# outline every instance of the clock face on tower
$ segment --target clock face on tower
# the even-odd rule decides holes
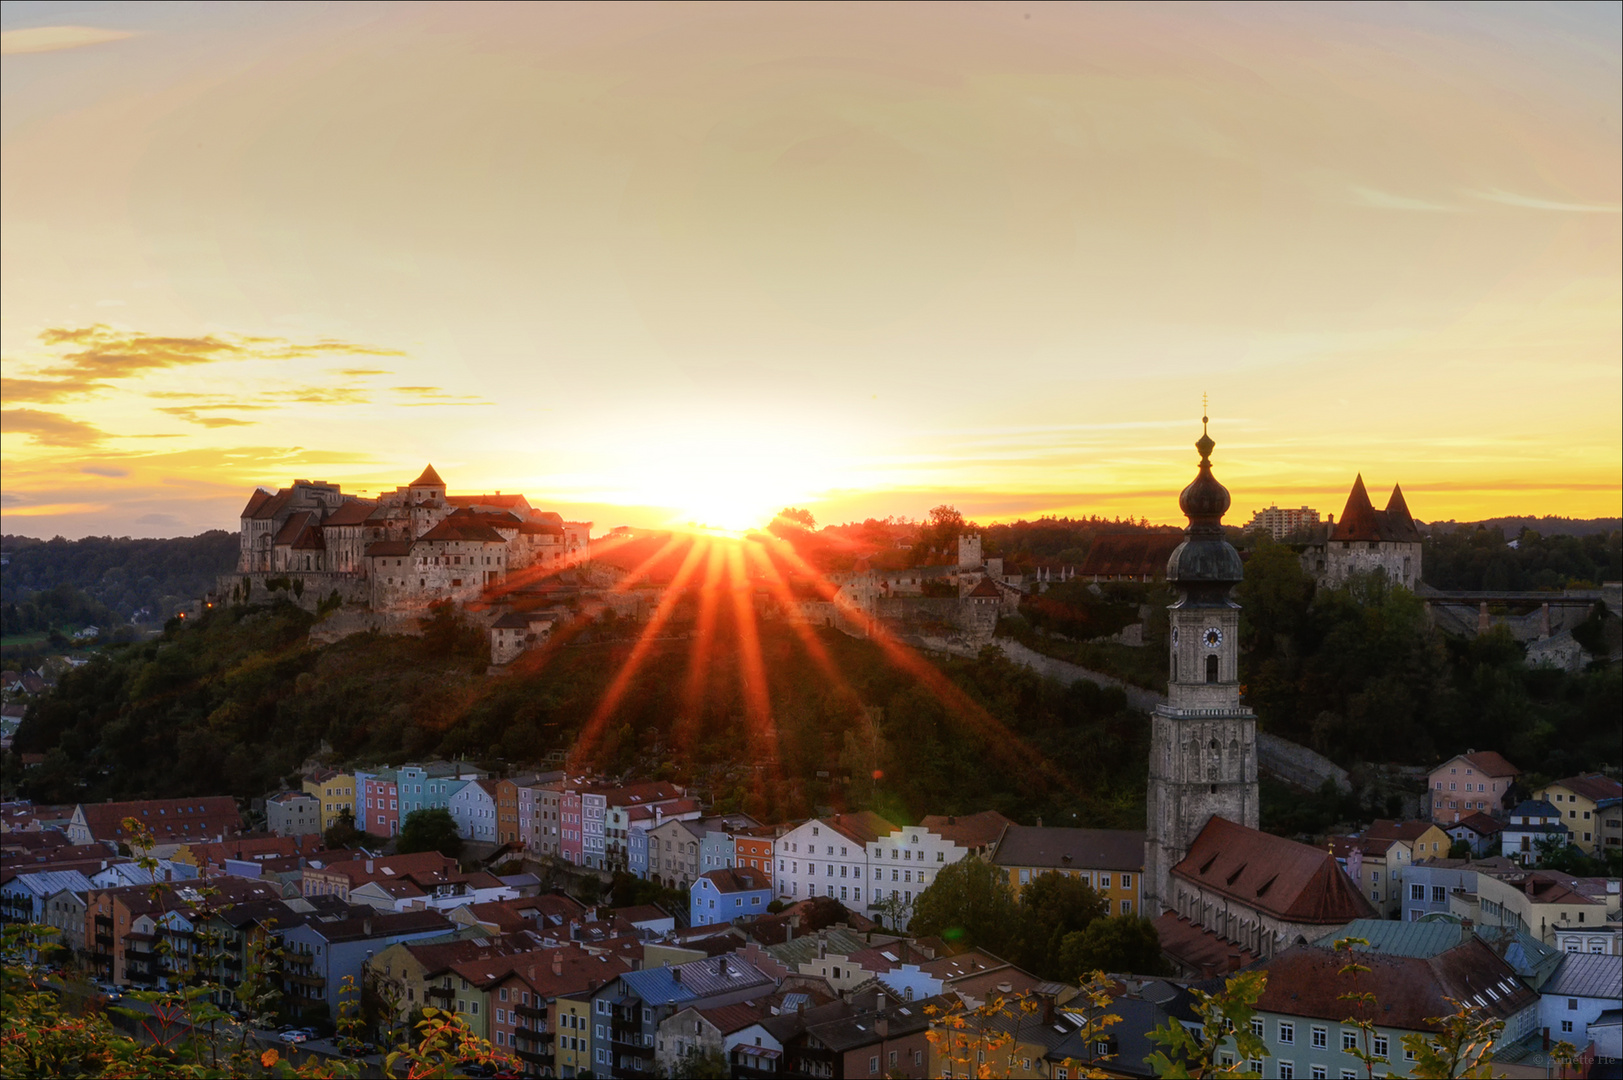
[[[1221,629],[1217,627],[1210,627],[1205,630],[1203,638],[1205,645],[1210,649],[1214,650],[1220,647],[1222,643],[1223,637]]]

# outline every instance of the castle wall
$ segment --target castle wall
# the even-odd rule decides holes
[[[1380,570],[1390,580],[1414,591],[1421,580],[1422,566],[1422,547],[1421,543],[1382,541],[1326,541],[1306,548],[1302,556],[1303,569],[1315,578],[1321,587],[1340,588],[1352,574]]]

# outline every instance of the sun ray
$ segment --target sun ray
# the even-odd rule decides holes
[[[682,696],[682,707],[673,725],[672,742],[677,747],[687,749],[699,730],[705,695],[710,679],[710,666],[713,658],[720,593],[724,585],[725,560],[721,543],[712,540],[708,545],[704,577],[699,587],[699,609],[693,644],[689,651],[689,665]]]
[[[769,686],[760,648],[758,627],[740,549],[735,543],[726,551],[729,582],[739,637],[741,688],[745,698],[746,720],[754,762],[757,766],[770,762],[761,779],[776,784],[778,777],[779,739],[772,713]]]
[[[708,540],[703,544],[695,539],[668,587],[638,637],[625,661],[621,665],[577,739],[573,754],[583,761],[588,761],[603,727],[627,690],[646,656],[655,644],[658,634],[675,610],[687,581],[698,568],[698,564]],[[638,568],[643,570],[657,558],[657,554]],[[671,547],[669,542],[660,552]]]
[[[833,685],[838,692],[860,710],[863,706],[860,696],[835,665],[826,648],[811,627],[797,619],[789,618],[788,623],[818,668]],[[787,613],[796,602],[787,580],[772,560],[770,554],[757,542],[750,542],[744,550],[748,560],[756,563],[761,569],[761,575],[772,595]]]

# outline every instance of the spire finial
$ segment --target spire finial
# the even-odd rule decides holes
[[[1208,422],[1209,406],[1209,397],[1207,393],[1203,392],[1202,398],[1203,412],[1202,423],[1203,421],[1203,434],[1206,434],[1206,426]]]

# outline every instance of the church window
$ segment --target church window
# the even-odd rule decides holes
[[[1206,683],[1213,684],[1218,682],[1218,657],[1215,655],[1209,655],[1206,659]]]

